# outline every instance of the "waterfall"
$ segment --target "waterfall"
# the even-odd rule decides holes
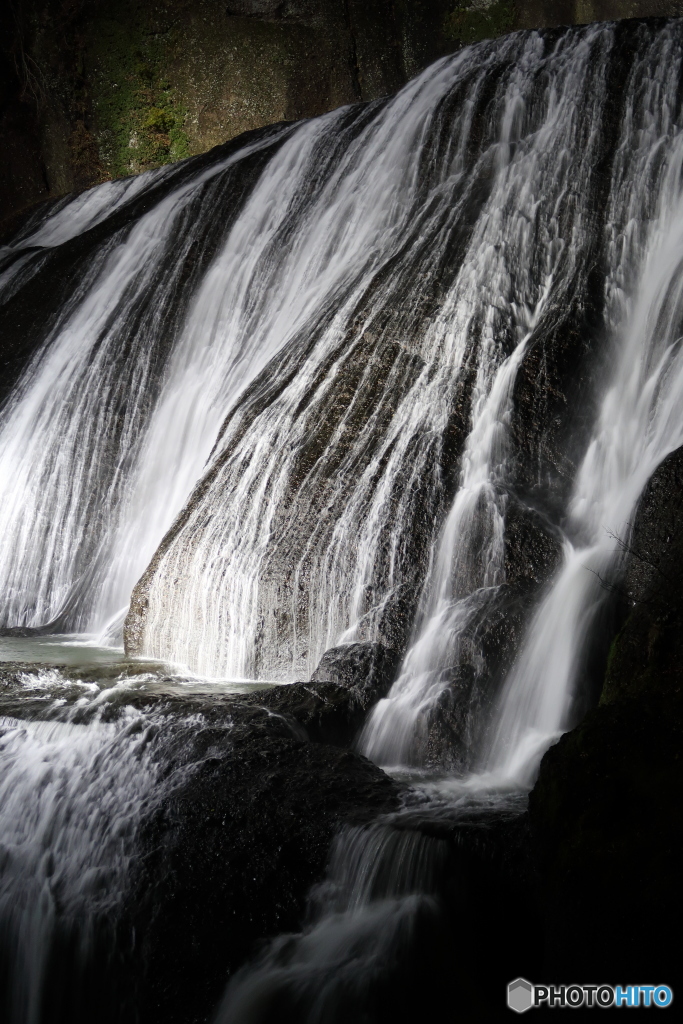
[[[128,625],[129,650],[175,661],[209,677],[306,679],[328,647],[360,638],[401,646],[394,619],[416,620],[397,686],[369,722],[363,748],[381,761],[423,763],[430,712],[463,658],[485,677],[474,634],[505,585],[505,524],[521,454],[510,435],[519,370],[565,316],[579,320],[591,298],[596,266],[606,268],[595,336],[618,337],[658,233],[647,225],[675,210],[678,22],[661,27],[635,26],[624,49],[616,26],[604,25],[552,34],[520,33],[444,58],[390,100],[345,109],[312,121],[261,132],[212,155],[94,190],[37,214],[2,255],[0,286],[8,338],[15,313],[38,301],[42,281],[62,295],[29,334],[33,350],[0,414],[0,565],[6,626],[98,632],[119,631],[133,586],[140,577]],[[566,505],[554,514],[573,550],[583,529]]]
[[[521,810],[515,799],[485,801],[462,790],[439,802],[426,789],[395,813],[363,826],[350,826],[341,831],[333,844],[325,880],[311,892],[305,925],[300,934],[279,936],[231,979],[212,1024],[272,1024],[281,1017],[304,1024],[343,1024],[351,1019],[394,1020],[437,1019],[458,991],[460,1012],[474,1019],[485,1004],[472,981],[480,977],[482,945],[499,922],[502,928],[512,912],[527,911],[525,880],[517,876],[512,884],[498,877],[490,839],[492,811],[502,830]],[[489,949],[485,969],[495,976],[498,955]],[[491,889],[477,889],[477,872],[483,876],[478,881]],[[460,842],[451,841],[459,829]],[[509,971],[509,957],[503,972]]]
[[[426,838],[414,832],[397,830],[391,821],[379,821],[366,828],[350,828],[341,833],[334,844],[327,880],[312,894],[309,926],[300,936],[282,936],[266,950],[257,964],[237,973],[215,1018],[216,1024],[238,1024],[243,1021],[261,1022],[273,1020],[275,1012],[300,1021],[326,1021],[337,1024],[353,1019],[376,1002],[376,989],[393,989],[397,962],[408,975],[416,937],[439,936],[439,909],[435,896],[447,868],[448,850],[444,840]],[[388,1005],[393,997],[384,990],[383,1000]]]
[[[514,34],[443,58],[391,98],[254,133],[198,158],[46,205],[0,253],[0,324],[5,372],[0,410],[0,583],[3,630],[82,633],[118,644],[124,627],[128,654],[173,662],[186,679],[307,680],[328,648],[365,640],[394,649],[397,679],[369,716],[358,744],[371,759],[411,779],[398,813],[341,830],[301,935],[280,937],[232,981],[216,1021],[265,1021],[283,1006],[300,1021],[353,1020],[405,969],[425,934],[439,937],[446,876],[468,890],[441,837],[478,817],[518,816],[544,750],[577,720],[587,661],[610,583],[618,579],[639,495],[661,460],[683,444],[683,129],[680,123],[683,24],[674,20]],[[18,1024],[40,1024],[59,962],[52,953],[69,942],[78,965],[92,959],[102,920],[109,949],[135,854],[136,826],[161,797],[165,778],[149,745],[157,727],[154,700],[171,686],[163,665],[141,700],[118,708],[109,691],[134,685],[123,675],[108,689],[23,666],[16,693],[4,686],[0,729],[0,943],[9,965],[7,1016]],[[556,552],[559,567],[519,584],[510,565],[510,524],[516,514]],[[495,664],[481,637],[515,602],[518,635]],[[459,700],[458,757],[432,741],[447,695]],[[206,758],[225,756],[224,732]],[[182,721],[194,735],[201,714]]]
[[[642,50],[629,73],[620,138],[612,168],[603,244],[608,270],[604,286],[605,329],[610,367],[603,370],[604,394],[563,522],[563,565],[536,612],[523,647],[505,681],[481,749],[472,761],[488,784],[511,782],[525,786],[532,782],[542,753],[572,722],[575,692],[587,646],[605,596],[604,581],[614,578],[628,536],[632,516],[642,488],[664,457],[683,443],[683,364],[680,353],[683,224],[681,187],[683,136],[678,125],[680,48],[666,32]],[[510,393],[527,337],[491,377],[490,392],[472,422],[459,489],[443,531],[423,621],[388,698],[377,705],[365,729],[361,747],[370,757],[386,764],[425,762],[423,728],[449,675],[470,616],[478,613],[483,593],[502,581],[503,492],[506,484],[505,426],[511,415]],[[489,543],[482,546],[481,521],[489,522]],[[483,567],[483,578],[476,580],[476,567]]]
[[[3,983],[0,999],[3,1021],[41,1024],[60,1003],[74,1012],[83,993],[68,987],[78,977],[82,988],[94,955],[102,958],[101,971],[115,949],[115,919],[124,897],[136,831],[143,808],[158,799],[158,767],[149,756],[153,725],[131,708],[115,721],[106,721],[107,701],[101,699],[100,689],[93,683],[72,684],[52,669],[22,675],[14,694],[17,711],[26,716],[25,703],[43,704],[35,721],[4,715],[0,718],[0,948],[3,966]],[[4,711],[10,698],[7,680],[3,680]],[[77,967],[63,977],[70,955]],[[93,710],[87,721],[82,721],[85,704]]]
[[[64,629],[97,631],[127,606],[130,590],[203,468],[230,398],[267,360],[274,350],[251,346],[248,332],[211,347],[211,330],[220,332],[223,299],[232,307],[245,302],[253,266],[287,214],[287,183],[298,160],[306,161],[306,140],[280,164],[277,155],[240,218],[240,178],[254,173],[249,160],[273,149],[271,134],[205,166],[178,185],[174,174],[154,172],[143,184],[114,183],[60,208],[4,255],[15,259],[5,272],[8,306],[20,284],[45,274],[45,250],[56,260],[79,228],[87,242],[99,222],[110,229],[91,243],[86,266],[3,410],[0,428],[0,486],[3,490],[0,572],[6,597],[3,615],[7,625],[41,627],[56,622]],[[240,259],[240,272],[232,277],[235,292],[215,298],[199,325],[188,309],[196,279],[195,264],[205,263],[225,231],[232,240],[233,260]],[[121,219],[120,208],[160,180],[171,185],[138,219]],[[215,357],[207,368],[204,348],[195,345],[195,363],[187,368],[187,348],[195,343],[194,325]],[[317,134],[322,126],[310,124],[299,135]],[[246,248],[253,262],[241,259]],[[180,396],[177,377],[184,374]]]
[[[579,470],[566,521],[564,563],[554,585],[539,608],[517,663],[509,674],[492,726],[483,761],[489,772],[528,786],[533,780],[539,757],[553,739],[572,725],[573,700],[584,653],[605,593],[602,583],[615,579],[628,540],[636,504],[646,483],[665,456],[683,444],[683,205],[683,133],[676,122],[681,55],[678,49],[666,59],[650,51],[632,69],[630,85],[635,100],[627,110],[623,139],[615,161],[611,204],[607,224],[607,247],[612,259],[605,287],[613,339],[610,343],[611,368],[590,442]]]
[[[466,455],[462,489],[451,525],[459,583],[443,582],[460,599],[495,583],[495,544],[474,527],[473,510],[485,502],[493,533],[500,514],[488,477],[503,459],[489,402],[493,379],[528,336],[569,304],[588,276],[597,185],[577,191],[576,180],[591,181],[600,162],[611,28],[596,28],[548,42],[535,34],[514,36],[441,62],[372,116],[309,204],[284,255],[283,279],[294,273],[300,304],[315,273],[315,302],[306,332],[237,405],[222,429],[213,464],[156,555],[135,595],[130,650],[183,662],[205,674],[287,679],[308,677],[326,648],[345,640],[382,639],[388,613],[406,592],[419,593],[439,525],[451,497],[453,466],[468,419],[481,420]],[[482,575],[460,535],[463,516],[493,562]],[[425,298],[438,290],[440,301],[425,311]]]

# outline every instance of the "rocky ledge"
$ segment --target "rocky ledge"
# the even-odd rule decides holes
[[[301,924],[308,892],[323,877],[333,836],[345,822],[365,820],[397,805],[397,787],[378,767],[352,751],[308,741],[281,716],[243,702],[218,702],[212,710],[203,707],[204,726],[199,730],[173,729],[164,742],[164,774],[176,779],[159,808],[140,826],[139,839],[140,856],[134,876],[127,915],[136,935],[134,1006],[144,1022],[205,1021],[218,1001],[230,974],[254,953],[258,941],[281,932],[294,930]]]

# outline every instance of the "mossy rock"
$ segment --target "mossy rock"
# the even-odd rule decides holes
[[[101,160],[113,177],[134,173],[160,166],[190,155],[185,125],[187,111],[176,89],[170,83],[167,72],[168,66],[181,45],[179,33],[173,26],[156,32],[146,10],[120,3],[114,5],[107,15],[93,21],[90,28],[87,58],[92,65],[93,105]]]

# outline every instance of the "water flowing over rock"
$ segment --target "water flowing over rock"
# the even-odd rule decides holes
[[[418,594],[431,561],[437,568],[423,601],[432,602],[451,663],[454,638],[476,616],[485,593],[504,582],[503,523],[508,491],[516,485],[513,400],[517,371],[544,346],[556,353],[557,324],[589,304],[594,290],[593,266],[607,245],[605,165],[634,111],[614,89],[636,88],[638,62],[654,59],[646,48],[666,46],[665,37],[619,32],[610,27],[546,37],[520,35],[444,61],[380,109],[367,108],[361,129],[307,201],[290,243],[281,254],[282,280],[302,282],[295,304],[310,315],[304,336],[294,337],[234,407],[221,431],[210,468],[135,591],[128,628],[129,649],[174,658],[210,674],[290,679],[309,675],[326,647],[354,638],[369,614],[378,620],[399,586]],[[563,345],[573,338],[574,363],[585,363],[598,330],[562,333]],[[563,387],[547,357],[545,391]],[[440,542],[438,538],[454,485],[458,491]],[[620,212],[630,196],[617,193],[610,199]],[[527,443],[523,463],[533,465],[534,443]],[[458,455],[464,446],[462,475],[458,483]],[[381,233],[382,255],[372,246]],[[295,134],[284,147],[301,144]]]
[[[176,1021],[269,1021],[285,1010],[293,1024],[366,1016],[371,1023],[415,1020],[425,986],[442,995],[449,956],[462,979],[480,979],[491,914],[498,932],[530,906],[519,952],[484,959],[497,979],[558,963],[567,944],[551,921],[564,913],[576,939],[592,852],[568,828],[594,836],[601,878],[608,878],[611,844],[623,886],[637,876],[637,859],[673,878],[678,828],[664,821],[635,844],[599,820],[617,788],[630,815],[639,802],[658,815],[675,796],[676,772],[652,798],[645,763],[665,773],[680,736],[680,452],[683,448],[683,126],[683,22],[653,20],[514,34],[443,58],[392,97],[257,131],[207,154],[44,207],[0,250],[0,320],[4,374],[0,426],[0,643],[20,652],[96,650],[103,663],[84,671],[16,663],[0,676],[0,938],[11,954],[3,991],[12,1024],[45,1024],[48,1003],[70,1024],[92,1021],[96,996],[131,981],[111,1020]],[[630,940],[611,930],[612,960],[593,942],[593,966],[615,965]],[[666,741],[657,753],[657,721],[664,716]]]
[[[19,382],[4,405],[0,426],[1,514],[0,570],[6,626],[116,633],[137,577],[125,631],[127,650],[183,663],[203,675],[287,680],[308,679],[327,648],[358,641],[407,652],[395,690],[376,712],[364,748],[380,760],[443,759],[450,744],[433,734],[435,706],[458,720],[459,763],[471,763],[525,624],[557,557],[540,550],[584,529],[563,521],[599,402],[601,368],[618,345],[629,309],[650,310],[651,296],[629,299],[662,246],[666,218],[675,245],[679,24],[624,23],[547,33],[520,33],[441,60],[391,100],[341,110],[314,121],[264,131],[186,164],[104,187],[38,215],[4,252],[4,317]],[[534,570],[519,544],[522,508],[537,552]],[[568,723],[572,710],[562,696],[544,736]],[[664,432],[650,466],[676,442]],[[634,500],[642,483],[625,475]]]
[[[500,814],[495,823],[473,810],[439,820],[421,821],[419,809],[405,807],[368,825],[342,829],[332,848],[326,881],[311,892],[308,926],[298,935],[282,935],[262,951],[255,963],[235,974],[216,1017],[217,1024],[271,1024],[280,1019],[307,1022],[322,1020],[337,1024],[364,1018],[383,1024],[393,1020],[437,1019],[451,1010],[456,993],[459,1012],[467,1016],[498,1016],[499,999],[485,979],[498,974],[499,951],[495,947],[482,965],[481,944],[507,920],[516,919],[526,952],[507,959],[505,970],[526,970],[537,920],[530,894],[529,875],[524,859],[525,822],[513,814]],[[461,921],[473,922],[465,933]]]
[[[362,749],[380,763],[425,762],[430,756],[430,717],[452,679],[462,692],[462,663],[472,665],[466,683],[474,693],[458,726],[465,762],[498,778],[532,783],[541,753],[585,711],[585,690],[577,684],[587,669],[605,605],[600,579],[620,561],[620,548],[614,536],[629,519],[642,488],[660,461],[683,440],[680,406],[683,378],[677,339],[680,320],[681,163],[683,146],[677,125],[679,46],[669,50],[673,62],[652,62],[664,35],[639,50],[639,30],[621,37],[621,70],[630,52],[631,68],[620,86],[626,101],[616,109],[603,94],[599,139],[612,138],[608,181],[601,175],[597,191],[606,214],[594,236],[595,214],[582,254],[567,252],[575,265],[567,306],[548,315],[554,326],[578,307],[590,312],[575,337],[572,402],[558,367],[566,358],[567,333],[542,328],[538,337],[532,331],[496,369],[466,444],[461,483],[440,541],[434,587],[414,644],[407,655],[399,679],[385,701],[380,702],[366,728]],[[581,440],[584,451],[564,505],[562,565],[533,615],[528,631],[520,629],[503,656],[507,672],[500,687],[485,660],[486,645],[472,641],[487,606],[495,608],[504,584],[504,487],[519,486],[518,464],[526,465],[521,490],[530,497],[544,491],[540,507],[550,515],[564,472],[556,459],[547,462],[546,430],[556,439],[570,426],[574,444]],[[515,402],[517,383],[545,345],[550,347],[535,385],[537,423],[532,433],[524,432],[525,448],[514,448],[515,423],[530,414],[524,402]],[[605,265],[600,301],[595,300],[595,268],[588,262],[600,253]],[[579,387],[587,365],[604,392]],[[588,331],[599,307],[602,338]],[[558,402],[568,408],[559,428],[554,424]],[[601,360],[589,355],[597,340],[602,340]],[[478,569],[481,574],[475,590],[470,577]],[[564,448],[566,456],[576,459],[577,449]],[[544,424],[543,409],[555,410]],[[666,159],[654,159],[665,148]]]
[[[3,1022],[183,1021],[207,1018],[232,971],[241,965],[261,938],[299,925],[309,887],[321,880],[333,836],[341,827],[396,808],[398,788],[375,766],[352,751],[310,742],[282,715],[235,695],[153,692],[150,676],[132,664],[127,674],[43,669],[29,665],[0,669],[0,824],[2,839],[0,866],[0,1006]]]
[[[683,563],[683,450],[677,449],[662,462],[649,481],[621,541],[625,563],[619,573],[605,579],[605,584],[621,601],[621,623],[611,647],[599,705],[545,755],[530,801],[530,814],[538,845],[540,873],[545,896],[545,942],[549,962],[582,975],[600,958],[608,971],[651,971],[676,979],[681,975],[675,945],[661,940],[681,913],[682,891],[676,880],[683,836],[683,819],[679,797],[683,780],[680,752],[683,733],[683,694],[680,677],[683,649],[681,628]],[[588,934],[584,924],[595,899],[613,906],[612,914],[598,917]],[[625,910],[619,896],[635,877],[641,878]]]

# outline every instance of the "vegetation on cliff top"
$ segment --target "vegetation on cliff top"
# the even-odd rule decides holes
[[[186,157],[190,152],[184,127],[186,111],[169,81],[167,72],[169,60],[181,47],[174,27],[157,32],[146,10],[137,8],[130,18],[103,17],[94,22],[90,29],[91,52],[95,66],[92,73],[94,114],[97,123],[101,160],[113,177],[136,173]]]

